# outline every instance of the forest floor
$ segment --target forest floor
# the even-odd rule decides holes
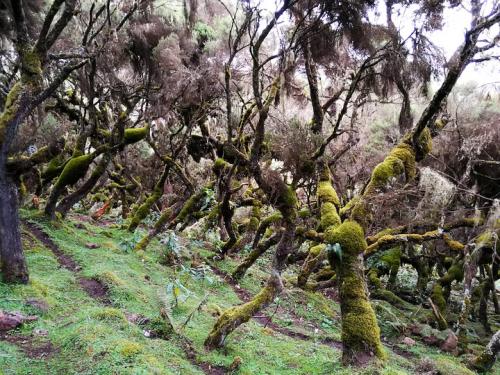
[[[408,328],[415,320],[414,312],[395,309],[384,301],[373,301],[381,327],[388,359],[384,364],[376,363],[362,369],[346,368],[341,366],[340,309],[334,291],[310,293],[287,284],[286,292],[268,308],[228,337],[224,348],[209,352],[204,349],[203,342],[221,310],[246,300],[258,291],[266,280],[268,259],[258,260],[239,285],[225,276],[239,263],[237,257],[215,262],[208,259],[215,254],[213,244],[183,237],[170,237],[181,258],[188,259],[177,266],[160,265],[164,245],[155,240],[144,253],[134,253],[130,246],[145,230],[133,236],[113,222],[96,223],[78,214],[56,224],[49,222],[33,211],[23,211],[23,239],[30,272],[30,282],[26,285],[0,285],[0,310],[38,316],[37,320],[24,324],[16,330],[0,333],[0,374],[292,374],[428,374],[459,375],[474,374],[465,367],[465,359],[441,351],[439,347],[425,344],[421,337],[411,336],[415,341],[403,338],[410,335]],[[174,332],[167,332],[159,313],[163,307],[174,326]],[[500,374],[498,363],[490,373]]]

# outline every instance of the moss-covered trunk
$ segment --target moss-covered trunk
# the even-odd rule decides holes
[[[136,251],[145,250],[153,238],[159,234],[165,227],[174,214],[175,208],[170,207],[164,210],[157,221],[154,225],[152,229],[138,242],[134,249]],[[177,209],[178,212],[181,209]]]
[[[277,244],[281,235],[282,234],[278,233],[273,235],[265,241],[261,241],[244,259],[238,266],[234,272],[233,271],[232,277],[237,280],[241,279],[245,274],[249,268],[253,265],[258,258],[263,254],[272,246]]]
[[[135,247],[135,251],[145,250],[153,238],[166,228],[170,229],[174,228],[177,224],[182,223],[189,219],[191,215],[193,215],[197,213],[201,201],[205,195],[205,189],[201,189],[199,192],[193,195],[185,201],[182,205],[177,203],[170,208],[167,209],[162,213],[152,229],[143,237]],[[205,188],[209,188],[213,185],[209,184]]]
[[[153,193],[146,199],[142,205],[138,207],[133,216],[128,227],[128,231],[133,232],[142,221],[146,218],[154,204],[162,197],[165,183],[170,171],[170,165],[166,164],[162,173],[154,188]]]
[[[274,255],[271,274],[266,286],[250,301],[242,305],[231,308],[225,311],[216,323],[205,342],[206,347],[210,349],[222,346],[226,337],[241,324],[247,322],[254,314],[268,306],[279,294],[283,288],[280,275],[286,265],[286,260],[291,250],[295,236],[297,212],[296,213],[297,198],[294,190],[281,181],[281,187],[279,195],[276,198],[276,206],[280,211],[283,217],[282,224],[284,228],[282,233]],[[266,186],[264,182],[259,181],[259,186]]]
[[[355,221],[347,220],[333,230],[327,233],[326,241],[330,244],[340,244],[342,258],[333,258],[332,252],[328,254],[332,267],[336,267],[341,305],[343,357],[344,364],[359,364],[374,356],[381,358],[385,357],[380,338],[380,332],[374,311],[369,301],[364,273],[364,267],[362,255],[367,246],[363,228]]]
[[[488,344],[482,353],[475,358],[472,364],[472,367],[479,372],[483,373],[488,371],[492,368],[495,363],[497,355],[500,350],[500,330],[498,330],[493,336]]]
[[[250,320],[252,316],[269,305],[281,291],[283,287],[278,273],[273,272],[268,281],[266,286],[250,301],[241,305],[235,306],[228,309],[222,314],[205,341],[205,345],[208,349],[212,349],[224,346],[225,338],[240,325]]]
[[[320,263],[326,259],[325,244],[314,244],[310,248],[307,256],[302,266],[297,278],[297,285],[302,288],[306,286],[308,280],[311,274],[320,264]]]
[[[111,158],[111,153],[105,153],[102,158],[92,172],[89,178],[75,191],[64,198],[60,202],[57,206],[56,211],[60,213],[64,217],[72,207],[86,196],[94,187],[105,172],[107,167],[110,162]]]
[[[61,195],[67,187],[76,184],[79,180],[85,176],[90,166],[90,165],[97,155],[94,153],[92,154],[81,155],[73,157],[65,164],[64,168],[59,176],[52,189],[45,207],[45,214],[53,220],[55,217],[55,213],[58,200]]]

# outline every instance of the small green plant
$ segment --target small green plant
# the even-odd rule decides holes
[[[340,262],[342,262],[342,249],[340,244],[338,243],[334,243],[336,244],[328,244],[326,247],[326,252],[332,257]]]
[[[214,283],[214,279],[212,275],[212,271],[210,267],[206,264],[202,264],[196,267],[186,267],[183,265],[181,265],[181,274],[188,274],[193,280],[198,281],[205,281],[209,284],[213,284]]]
[[[206,210],[208,208],[216,201],[215,191],[212,189],[208,188],[204,188],[204,194],[200,211]]]
[[[183,246],[180,244],[178,236],[172,231],[169,231],[162,235],[159,242],[163,245],[162,248],[162,252],[160,258],[160,263],[166,265],[171,265],[175,264],[181,253]]]
[[[120,241],[118,246],[123,252],[128,253],[132,252],[136,246],[139,241],[140,241],[142,237],[140,233],[136,230],[133,234],[125,237]]]
[[[173,231],[169,231],[164,234],[163,234],[160,239],[160,243],[165,246],[163,247],[166,252],[172,252],[176,254],[177,256],[180,255],[180,251],[182,250],[182,246],[179,242],[179,239],[177,235]]]
[[[193,30],[197,40],[206,41],[211,40],[215,38],[215,32],[213,28],[209,25],[200,21],[198,21],[195,25]]]
[[[178,307],[179,302],[185,302],[193,293],[183,285],[179,278],[177,278],[171,282],[166,285],[166,293],[168,299],[172,298],[174,302],[173,304],[173,308]]]
[[[214,230],[208,230],[206,233],[206,240],[212,244],[217,252],[220,250],[224,243],[224,241],[222,241],[218,232]]]
[[[156,211],[153,211],[149,213],[149,214],[143,221],[144,225],[145,225],[148,227],[152,227],[158,220],[160,216],[160,213]]]
[[[321,322],[321,327],[324,328],[333,328],[335,322],[332,320],[326,317],[325,316]]]

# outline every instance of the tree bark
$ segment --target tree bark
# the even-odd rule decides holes
[[[480,372],[487,372],[492,368],[495,363],[497,355],[500,350],[500,330],[498,330],[493,336],[483,352],[475,358],[473,362],[472,367],[476,370]]]
[[[0,245],[1,267],[4,282],[11,283],[18,282],[23,283],[27,283],[29,279],[27,267],[22,247],[21,236],[19,227],[17,187],[12,179],[7,176],[5,172],[5,164],[0,161]]]

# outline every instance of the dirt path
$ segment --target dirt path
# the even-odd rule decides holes
[[[21,349],[25,354],[28,358],[35,359],[47,359],[51,357],[59,351],[57,348],[55,348],[51,342],[47,340],[43,340],[41,337],[37,338],[32,335],[22,335],[17,333],[7,332],[0,332],[0,341],[4,341],[14,345]]]
[[[63,252],[53,241],[48,235],[34,224],[24,220],[23,223],[28,230],[41,242],[49,249],[53,252],[60,266],[76,274],[78,283],[83,290],[91,297],[106,305],[111,305],[111,300],[109,299],[107,286],[98,280],[84,277],[80,275],[81,268],[71,256]]]

